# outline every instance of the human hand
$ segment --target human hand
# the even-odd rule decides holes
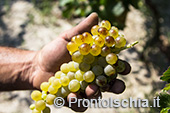
[[[32,73],[30,78],[34,88],[40,89],[40,84],[43,82],[48,80],[49,78],[55,74],[55,72],[59,70],[59,68],[63,63],[68,62],[71,60],[71,56],[70,56],[68,51],[66,47],[67,43],[71,40],[72,37],[78,34],[80,34],[84,32],[90,32],[91,27],[94,25],[98,24],[98,17],[96,13],[93,13],[83,21],[80,24],[73,28],[65,32],[58,36],[55,40],[48,44],[41,50],[37,52],[33,65]],[[98,86],[94,84],[90,84],[86,89],[85,92],[87,94],[83,95],[80,95],[76,93],[71,93],[67,96],[68,98],[70,97],[85,98],[83,97],[90,99],[98,98],[100,95],[101,97],[101,93]],[[116,94],[123,92],[125,88],[124,82],[120,80],[116,79],[112,85],[110,86],[108,83],[108,91],[115,93],[118,93]],[[70,108],[76,111],[84,111],[88,108],[82,107],[84,106],[78,107],[76,104],[74,105]],[[67,102],[66,105],[67,107]]]

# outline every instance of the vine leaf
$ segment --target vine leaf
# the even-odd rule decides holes
[[[168,113],[168,112],[170,109],[170,107],[165,107],[167,108],[163,108],[160,113]]]
[[[170,90],[170,82],[168,85],[167,83],[163,90],[167,90],[166,91]]]
[[[170,83],[170,67],[168,67],[168,69],[163,73],[163,77],[162,75],[160,79],[169,83]],[[170,87],[169,84],[168,86]]]

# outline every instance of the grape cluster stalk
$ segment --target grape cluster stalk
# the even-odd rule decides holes
[[[126,40],[123,34],[119,32],[118,28],[114,26],[111,26],[110,22],[106,20],[102,20],[98,25],[94,25],[91,29],[91,33],[85,32],[76,36],[72,37],[71,41],[67,43],[67,48],[69,52],[72,57],[72,61],[67,63],[63,63],[60,67],[60,71],[57,71],[53,77],[49,78],[48,82],[44,82],[39,86],[42,91],[36,90],[32,92],[31,97],[36,103],[30,105],[30,109],[32,110],[32,113],[50,113],[50,108],[46,104],[50,105],[54,104],[54,98],[59,97],[66,98],[70,92],[85,93],[85,89],[89,84],[93,83],[99,86],[101,91],[107,87],[107,83],[112,85],[118,74],[123,75],[129,74],[131,69],[129,63],[121,59],[119,59],[118,55],[122,50],[133,47],[134,45],[138,43],[137,41],[131,44],[126,44]]]

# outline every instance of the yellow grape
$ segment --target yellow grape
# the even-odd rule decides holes
[[[121,48],[125,46],[126,44],[126,39],[123,37],[118,37],[114,40],[116,41],[115,47],[117,48]]]
[[[83,44],[79,46],[79,50],[82,55],[87,55],[90,51],[90,45],[86,43],[83,43]]]
[[[48,91],[48,87],[51,85],[47,82],[43,82],[42,84],[41,82],[40,89],[43,91]]]
[[[105,57],[107,55],[110,53],[111,53],[111,49],[107,46],[103,46],[105,47],[102,47],[101,52],[101,56]]]
[[[111,46],[115,45],[116,42],[115,41],[113,37],[111,36],[107,36],[105,39],[105,45],[109,47],[113,47]]]
[[[80,70],[78,70],[75,74],[75,78],[79,81],[83,81],[83,76],[84,72]]]
[[[74,61],[70,61],[68,64],[69,71],[73,71],[72,72],[76,71],[75,67],[74,66]]]
[[[62,86],[67,86],[68,85],[70,81],[68,77],[67,76],[63,76],[60,78],[60,82]]]
[[[91,29],[92,36],[93,35],[98,35],[98,33],[99,25],[94,25]]]
[[[75,43],[79,46],[84,43],[84,37],[81,35],[77,35],[75,39]]]
[[[68,42],[67,45],[67,50],[73,53],[74,52],[78,50],[78,45],[74,42],[70,41],[72,42]]]
[[[64,73],[68,73],[69,71],[68,64],[67,63],[63,63],[60,67],[60,70]]]
[[[100,27],[104,27],[108,30],[110,30],[111,26],[110,22],[106,20],[103,20],[102,22],[101,20]]]
[[[53,75],[52,77],[50,77],[48,81],[50,85],[51,83],[52,85],[52,82],[56,79]]]
[[[46,99],[46,103],[50,105],[52,105],[54,102],[54,98],[55,100],[56,96],[52,94],[48,94]]]
[[[83,78],[87,83],[88,81],[88,83],[93,81],[95,77],[94,73],[92,71],[88,71],[84,73]]]
[[[54,88],[51,84],[48,89],[48,92],[51,94],[56,94],[58,90],[59,89],[55,87]]]
[[[85,32],[81,35],[83,35],[85,41],[83,42],[88,44],[92,43],[93,39],[91,34],[87,32]]]
[[[76,35],[75,37],[74,35],[71,39],[72,42],[75,42]]]
[[[111,64],[111,65],[116,63],[118,59],[117,55],[113,53],[111,53],[107,55],[106,58],[106,62],[110,64]]]
[[[32,110],[35,109],[35,104],[32,104],[28,107]]]
[[[104,45],[104,39],[98,35],[95,35],[94,42],[95,44],[101,47]]]
[[[75,79],[75,73],[70,71],[70,72],[67,73],[67,75],[70,80]]]
[[[104,37],[108,36],[108,30],[104,27],[100,27],[98,30],[98,36],[99,34],[102,38],[106,38]]]
[[[41,100],[42,98],[41,99],[42,93],[40,91],[36,90],[34,90],[31,94],[31,98],[35,101]]]
[[[91,47],[90,53],[94,56],[98,56],[101,52],[101,47],[95,44],[94,43]]]
[[[55,78],[56,78],[60,79],[62,72],[61,71],[57,71],[55,74]]]
[[[38,100],[40,101],[36,101],[35,104],[35,108],[40,111],[44,110],[46,106],[45,102],[42,100]]]
[[[81,63],[83,59],[83,55],[79,52],[81,51],[77,51],[73,53],[72,56],[72,60],[78,63]]]
[[[71,80],[68,86],[68,87],[71,92],[77,92],[80,88],[80,82],[78,80],[74,79],[72,80]]]
[[[53,87],[56,88],[60,88],[61,86],[60,79],[55,79],[52,84]]]
[[[118,36],[118,28],[114,26],[113,25],[109,31],[109,35],[113,37],[115,40]]]

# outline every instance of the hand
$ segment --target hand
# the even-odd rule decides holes
[[[48,78],[54,75],[56,71],[58,71],[61,64],[62,64],[65,62],[69,62],[71,59],[71,57],[68,52],[66,47],[67,43],[71,40],[72,37],[78,34],[80,34],[84,32],[90,32],[91,27],[94,25],[98,24],[98,17],[96,13],[93,13],[83,21],[80,24],[73,28],[63,33],[59,36],[53,41],[45,46],[43,49],[38,52],[37,53],[33,66],[34,67],[32,70],[31,81],[34,87],[38,89],[40,89],[40,84],[43,82],[48,80]],[[101,94],[101,93],[98,86],[94,84],[92,84],[88,86],[85,91],[86,93],[85,97],[89,99],[93,98],[96,98],[102,95]],[[125,88],[124,82],[120,80],[115,80],[113,86],[107,86],[111,89],[109,89],[110,92],[119,93],[123,92],[123,91]],[[82,107],[78,108],[76,104],[73,107],[72,105],[72,109],[76,111],[85,111],[87,108]],[[74,97],[83,98],[83,96],[75,93],[71,93],[67,96],[70,97]]]

